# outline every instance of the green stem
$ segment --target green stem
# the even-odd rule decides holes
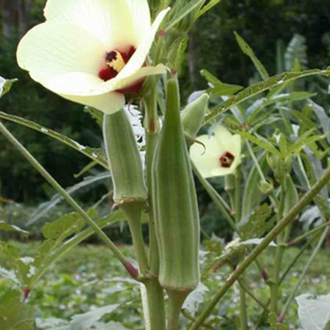
[[[178,330],[179,328],[179,320],[183,304],[190,292],[182,291],[167,290],[169,300],[168,301],[169,310],[168,313],[168,317],[167,330]]]
[[[236,168],[235,181],[235,205],[236,219],[236,223],[239,223],[241,219],[241,178],[241,168],[239,165],[237,169]]]
[[[267,306],[258,299],[245,285],[241,279],[238,279],[238,282],[241,288],[259,305],[267,312],[269,313],[270,312]]]
[[[181,312],[184,317],[188,320],[194,322],[195,322],[195,318],[185,309],[182,309]],[[202,327],[203,328],[213,330],[215,330],[212,326],[207,324],[203,324]]]
[[[241,287],[239,288],[240,300],[240,329],[242,330],[246,330],[248,329],[247,320],[246,298],[246,294],[243,288]]]
[[[86,222],[95,232],[105,244],[106,246],[110,248],[114,255],[123,265],[127,270],[132,277],[136,278],[138,274],[134,267],[120,251],[116,246],[106,235],[99,227],[77,203],[57,182],[44,168],[28,151],[6,128],[0,121],[0,131],[14,146],[30,163],[48,182],[52,186],[73,208]]]
[[[289,224],[291,224],[304,207],[306,207],[314,198],[328,182],[330,179],[330,168],[328,168],[317,182],[291,210],[268,234],[264,239],[253,251],[239,266],[232,274],[224,284],[220,291],[216,294],[199,316],[194,324],[190,330],[195,330],[199,329],[201,325],[208,316],[219,301],[224,295],[240,276],[251,264],[268,246]]]
[[[145,206],[145,202],[140,202],[134,201],[136,202],[127,202],[123,203],[120,207],[127,217],[128,223],[132,237],[134,247],[138,263],[141,274],[145,275],[149,267],[144,243],[143,238],[142,228],[141,221],[141,215],[142,211]]]
[[[279,286],[283,282],[285,278],[294,265],[302,255],[307,249],[312,242],[320,235],[320,233],[316,233],[303,247],[291,262],[284,272],[283,273],[279,281]],[[260,315],[259,320],[256,325],[256,330],[260,327],[262,320],[266,318],[270,311],[268,310],[264,310],[262,314]],[[266,307],[268,307],[270,303],[270,299],[269,298],[266,304]]]
[[[287,247],[298,244],[300,242],[304,239],[310,235],[315,233],[324,228],[328,226],[330,226],[330,222],[327,222],[313,229],[298,237],[284,245]]]
[[[145,283],[147,291],[148,303],[149,314],[150,330],[165,330],[166,327],[165,322],[164,294],[163,288],[159,285],[158,278],[152,278]]]
[[[325,228],[325,229],[320,239],[311,256],[304,268],[299,278],[297,283],[293,289],[284,306],[281,312],[279,318],[279,320],[280,324],[283,320],[285,315],[295,295],[297,290],[300,286],[304,277],[310,266],[316,256],[324,241],[326,237],[328,232],[328,228]]]
[[[238,232],[239,231],[234,221],[228,212],[231,209],[228,205],[215,190],[208,181],[204,178],[203,178],[201,174],[193,162],[191,162],[193,170],[194,173],[206,191],[209,195],[216,206],[223,215],[227,221],[234,231]]]
[[[299,252],[291,262],[283,273],[279,281],[279,285],[282,283],[289,272],[297,261],[307,249],[310,245],[320,234],[318,231],[311,239],[307,241],[305,245],[299,250]]]

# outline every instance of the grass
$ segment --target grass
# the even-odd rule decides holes
[[[133,301],[131,305],[119,310],[111,315],[111,321],[121,322],[129,329],[142,329],[142,312],[139,294],[139,286],[129,279],[119,262],[114,258],[109,250],[102,246],[83,245],[75,248],[52,267],[32,291],[28,302],[35,307],[38,317],[43,318],[55,317],[68,320],[75,314],[88,312],[92,309],[106,305]],[[329,262],[329,250],[322,250],[315,259],[297,294],[306,293],[325,295],[330,292],[330,267],[325,267]],[[239,299],[238,287],[234,286],[215,310],[214,329],[238,329]],[[257,269],[252,265],[244,275],[245,283],[261,301],[266,302],[269,295],[268,286],[263,282]],[[295,284],[312,251],[307,251],[289,274],[283,283],[281,292],[282,298],[280,303],[284,303]],[[219,289],[231,271],[229,267],[225,266],[210,275],[204,283],[208,289],[205,293],[206,302]],[[261,312],[260,307],[248,296],[247,302],[250,326],[256,323]],[[284,322],[293,329],[298,329],[297,307],[295,302],[293,302]],[[264,268],[271,274],[274,260],[273,249],[271,248],[262,255],[260,261]],[[34,256],[37,250],[38,243],[16,243],[23,256]],[[300,249],[291,248],[286,251],[284,262],[284,269]],[[10,285],[9,281],[0,279],[0,297]],[[122,252],[129,256],[133,256],[132,248],[128,246],[121,246]],[[0,264],[6,266],[6,260],[0,256]],[[225,323],[224,328],[219,325]]]

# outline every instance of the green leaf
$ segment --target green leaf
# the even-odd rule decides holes
[[[310,294],[303,294],[295,298],[298,304],[298,315],[302,325],[305,330],[324,330],[330,321],[330,294],[321,296],[314,296]]]
[[[194,10],[201,6],[202,6],[205,1],[206,0],[191,0],[193,1],[189,1],[187,5],[180,9],[168,23],[166,27],[165,32],[169,31],[169,30],[182,20]]]
[[[177,53],[175,61],[174,68],[178,70],[181,66],[185,56],[185,54],[187,47],[189,38],[188,35],[186,35],[182,37],[180,41],[177,49]]]
[[[7,301],[0,306],[0,329],[7,330],[34,330],[34,310],[31,306],[21,302],[18,298],[14,298]]]
[[[243,218],[249,217],[253,209],[261,202],[262,198],[262,194],[260,190],[256,188],[261,180],[260,175],[256,166],[257,165],[253,165],[248,176],[243,193],[242,212]],[[267,171],[268,167],[266,160],[266,152],[263,152],[258,159],[259,165],[265,176],[267,174],[266,169]],[[254,191],[253,195],[250,191]]]
[[[84,111],[85,112],[90,114],[92,118],[96,121],[96,122],[101,128],[103,125],[103,119],[104,115],[103,112],[100,111],[94,108],[89,106],[85,106]]]
[[[211,85],[221,84],[222,82],[207,70],[205,69],[204,69],[200,71],[200,74],[206,79],[208,83],[213,84]]]
[[[83,314],[79,314],[72,317],[71,327],[75,330],[84,330],[89,328],[92,326],[101,319],[104,315],[109,314],[110,314],[120,306],[122,306],[119,304],[112,304],[114,305],[110,305],[99,308]]]
[[[76,213],[69,213],[69,214],[62,216],[55,221],[51,223],[47,223],[44,227],[42,231],[43,235],[46,239],[56,240],[60,239],[62,241],[73,233],[81,230],[85,224],[84,220]]]
[[[67,145],[83,154],[91,159],[95,161],[104,168],[109,169],[107,161],[106,156],[101,149],[92,148],[87,146],[82,146],[77,142],[71,139],[66,136],[47,128],[43,127],[36,123],[17,116],[11,115],[5,113],[0,111],[0,118],[8,120],[30,128],[40,132],[57,140]]]
[[[255,122],[255,120],[259,117],[259,113],[266,107],[275,104],[280,103],[284,103],[298,101],[306,100],[307,99],[314,96],[316,94],[313,94],[305,92],[293,92],[291,93],[283,94],[279,94],[275,96],[260,99],[255,102],[248,108],[247,113],[248,118],[249,116],[249,121],[250,123]]]
[[[2,221],[0,221],[0,230],[9,231],[14,231],[24,234],[24,236],[28,236],[30,234],[27,231],[23,230],[18,227],[14,225],[7,224],[6,222]]]
[[[235,36],[238,43],[240,47],[244,54],[246,54],[251,59],[260,75],[263,80],[265,80],[269,78],[269,75],[267,71],[263,65],[259,60],[254,53],[252,49],[246,42],[243,38],[239,36],[239,35],[235,30],[234,32]]]
[[[50,201],[40,204],[38,208],[36,209],[27,223],[28,226],[33,224],[48,212],[54,207],[61,201],[63,200],[63,197],[59,194],[55,194],[51,199]],[[66,189],[66,192],[71,195],[72,194],[81,189],[96,183],[107,179],[111,177],[110,176],[109,172],[103,172],[93,176],[91,176],[85,177],[83,181],[73,186]]]
[[[4,96],[5,94],[9,92],[13,84],[14,83],[19,80],[17,79],[15,79],[7,80],[0,76],[0,98]]]
[[[94,234],[94,230],[91,228],[87,228],[73,237],[66,241],[60,246],[53,250],[54,244],[54,240],[49,240],[44,242],[39,249],[39,255],[36,259],[35,264],[38,265],[37,273],[35,275],[31,280],[30,284],[31,288],[43,275],[48,269],[50,265],[56,261],[66,253],[76,246],[89,237]],[[102,229],[107,226],[126,219],[125,214],[121,211],[117,211],[111,214],[110,214],[104,218],[102,218],[95,220],[96,224]]]
[[[233,85],[221,83],[217,83],[215,84],[206,91],[209,93],[210,93],[211,98],[215,98],[221,96],[230,96],[243,89],[243,87],[238,85]]]
[[[280,152],[268,141],[262,137],[258,135],[257,136],[257,137],[248,133],[249,132],[240,131],[236,131],[234,132],[246,138],[255,144],[268,151],[271,153],[279,156],[280,154]]]
[[[195,14],[194,20],[196,20],[208,11],[214,6],[223,0],[212,0],[210,1]]]
[[[276,86],[292,81],[313,75],[317,75],[330,76],[330,66],[325,70],[321,70],[317,69],[313,70],[309,70],[301,72],[292,72],[284,73],[274,76],[270,78],[265,81],[257,83],[246,88],[242,91],[235,95],[231,97],[227,100],[214,107],[210,113],[206,115],[203,125],[204,124],[215,120],[218,116],[227,111],[232,107],[237,105],[259,94]]]
[[[260,206],[256,207],[251,215],[242,219],[241,223],[239,225],[243,240],[247,240],[253,238],[258,238],[262,236],[266,232],[270,230],[274,224],[275,217],[271,217],[273,212],[271,208],[267,204],[263,204]]]

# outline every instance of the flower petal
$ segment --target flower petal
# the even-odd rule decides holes
[[[46,87],[52,91],[60,95],[65,98],[78,103],[91,106],[107,114],[113,113],[123,108],[125,102],[125,98],[123,94],[115,92],[110,92],[98,95],[89,95],[88,91],[102,84],[104,82],[99,78],[90,74],[79,72],[74,72],[72,73],[68,73],[61,75],[55,77],[49,81]]]
[[[79,71],[97,75],[100,68],[103,65],[105,50],[101,42],[84,30],[70,24],[54,22],[46,22],[35,27],[28,32],[23,38],[19,44],[17,54],[17,60],[20,67],[29,71],[32,78],[44,85],[53,77],[64,73]]]
[[[130,1],[124,0],[48,0],[47,4],[44,11],[46,19],[49,21],[68,22],[86,30],[98,38],[103,44],[108,51],[115,49],[125,50],[133,44],[136,48],[139,43],[141,31],[135,30],[136,26],[132,10],[140,6],[131,6]],[[141,13],[146,20],[145,8]],[[149,28],[150,26],[150,17],[149,19]]]
[[[59,94],[64,98],[69,100],[80,104],[85,105],[91,106],[107,114],[111,114],[116,112],[123,108],[125,104],[125,98],[123,94],[114,92],[113,93],[109,93],[101,95],[92,96],[72,95]]]
[[[171,8],[167,8],[159,13],[153,24],[151,28],[148,32],[143,38],[137,49],[127,64],[123,69],[117,76],[119,78],[125,78],[133,74],[140,68],[144,65],[145,61],[155,37],[155,35],[162,21],[167,13]]]
[[[166,73],[166,66],[160,64],[155,67],[144,67],[138,70],[131,75],[125,78],[119,78],[119,74],[116,78],[111,79],[94,89],[89,92],[90,95],[97,95],[126,88],[130,86],[141,79],[151,75],[155,75],[162,74]]]
[[[198,169],[201,173],[203,177],[212,177],[212,170],[220,166],[219,156],[220,154],[218,148],[216,139],[213,136],[204,135],[197,137],[197,140],[204,144],[205,148],[202,144],[194,143],[190,148],[190,156],[192,160]]]
[[[151,23],[150,12],[147,0],[127,0],[127,2],[130,6],[133,20],[134,27],[134,31],[135,31],[138,38],[138,44],[140,43],[143,37],[147,34],[150,29]]]

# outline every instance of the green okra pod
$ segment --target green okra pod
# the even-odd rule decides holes
[[[153,162],[153,202],[157,237],[160,255],[160,265],[159,280],[161,285],[169,292],[183,292],[187,294],[193,290],[198,284],[200,276],[199,265],[199,242],[200,236],[199,217],[195,187],[191,169],[190,161],[180,117],[180,104],[178,84],[176,79],[170,79],[167,85],[167,103],[164,124],[161,130]]]
[[[114,189],[114,201],[120,204],[132,201],[147,201],[148,195],[143,172],[143,168],[141,159],[131,124],[124,110],[121,110],[113,114],[104,116],[103,134],[104,134],[105,147],[112,178]]]

